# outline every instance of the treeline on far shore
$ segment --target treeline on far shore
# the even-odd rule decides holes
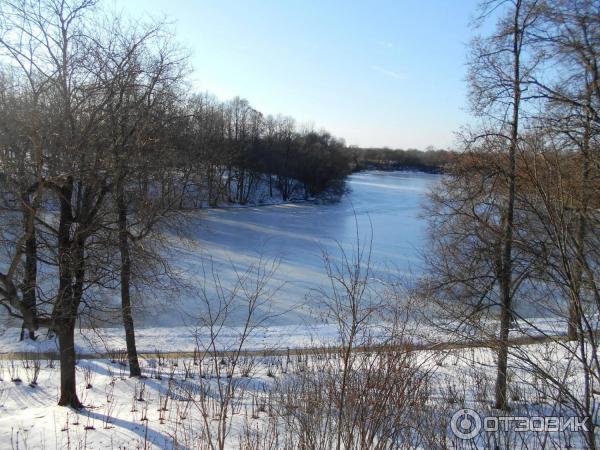
[[[370,170],[406,170],[421,171],[431,173],[441,173],[445,165],[451,162],[456,152],[443,149],[436,149],[429,147],[425,150],[410,149],[404,150],[400,149],[380,148],[370,148],[348,147],[351,153],[350,168],[353,171]]]

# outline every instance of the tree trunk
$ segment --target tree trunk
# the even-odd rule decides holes
[[[83,407],[76,393],[76,378],[75,369],[76,357],[74,343],[75,319],[68,319],[61,322],[58,331],[60,359],[60,397],[58,405],[63,406],[67,406],[78,409]]]
[[[281,192],[282,198],[283,201],[287,201],[289,197],[288,189],[288,185],[287,178],[283,176],[278,176],[278,180]]]
[[[58,297],[54,304],[53,317],[53,327],[58,336],[59,344],[61,378],[59,406],[68,406],[79,409],[83,406],[76,395],[76,387],[74,335],[77,307],[72,279],[74,267],[78,267],[77,275],[82,283],[83,279],[82,263],[83,248],[78,249],[72,248],[74,243],[71,239],[71,227],[73,223],[71,204],[73,193],[73,180],[69,177],[59,191],[60,211],[60,218],[58,230],[59,285]],[[74,257],[79,257],[80,261],[73,261]]]
[[[582,158],[581,203],[579,206],[577,216],[577,230],[575,238],[575,256],[573,272],[573,283],[569,309],[569,314],[567,335],[569,340],[574,341],[578,339],[579,331],[581,327],[581,287],[585,254],[585,243],[587,231],[587,220],[589,200],[590,154],[591,117],[589,111],[588,112],[585,125],[583,140],[581,148]],[[591,95],[588,91],[588,110],[592,107],[590,105],[591,99]]]
[[[498,354],[497,375],[495,389],[495,408],[503,410],[508,410],[507,387],[508,346],[509,330],[511,318],[510,307],[502,305],[500,327],[500,332],[498,344]]]
[[[127,228],[127,205],[124,197],[123,186],[119,185],[117,196],[118,219],[119,239],[119,247],[121,258],[121,269],[120,273],[121,289],[121,296],[122,316],[126,339],[127,353],[129,365],[130,377],[140,377],[141,373],[136,346],[134,326],[131,307],[130,287],[131,271],[131,266]]]
[[[238,172],[237,189],[237,202],[240,204],[244,204],[244,193],[245,175],[245,171],[243,170],[239,170]]]
[[[23,214],[25,234],[26,238],[24,246],[25,260],[24,274],[22,286],[22,301],[25,308],[31,313],[31,317],[24,321],[21,333],[21,340],[23,340],[25,329],[28,329],[29,339],[36,340],[35,331],[38,327],[36,296],[37,276],[37,245],[35,227],[35,213],[28,194],[24,192],[22,199],[24,210]]]
[[[495,390],[495,405],[497,409],[508,410],[507,393],[507,366],[509,329],[512,318],[512,273],[513,269],[512,260],[514,217],[514,209],[516,185],[516,154],[519,134],[519,120],[521,95],[520,76],[520,53],[522,34],[519,22],[521,1],[519,0],[515,3],[513,37],[513,101],[510,142],[509,150],[508,185],[508,195],[504,223],[502,265],[502,270],[500,283],[501,291],[501,318],[498,348],[498,357],[497,374]]]
[[[570,296],[567,336],[570,341],[576,341],[581,331],[582,310],[581,299],[581,285],[583,273],[583,263],[581,262],[585,256],[583,248],[586,234],[586,221],[585,214],[580,211],[578,219],[577,233],[575,238],[576,252],[572,277],[571,298]]]
[[[227,199],[229,203],[233,203],[231,188],[232,170],[233,170],[231,165],[229,165],[228,168],[226,183]]]

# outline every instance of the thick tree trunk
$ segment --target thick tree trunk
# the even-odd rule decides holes
[[[134,324],[132,315],[130,291],[131,265],[127,227],[127,206],[125,200],[122,186],[119,186],[119,191],[117,195],[118,220],[119,236],[119,246],[121,258],[121,271],[120,275],[121,287],[121,296],[122,316],[126,339],[127,353],[129,365],[130,377],[141,377],[141,371],[138,358],[136,346]]]
[[[75,369],[76,357],[74,343],[75,320],[69,320],[61,321],[58,331],[60,362],[60,398],[58,404],[61,406],[67,406],[78,409],[83,407],[76,394],[76,378]]]
[[[74,335],[78,302],[83,289],[79,286],[76,293],[72,282],[74,270],[77,266],[77,278],[79,282],[83,283],[83,248],[73,248],[75,242],[71,240],[71,227],[73,223],[71,204],[73,192],[73,181],[70,177],[61,188],[59,193],[60,209],[60,220],[58,230],[59,286],[58,296],[54,304],[53,317],[54,328],[59,340],[60,366],[61,376],[59,405],[68,406],[79,409],[83,406],[76,395],[76,387]]]

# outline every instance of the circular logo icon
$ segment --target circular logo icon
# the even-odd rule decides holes
[[[461,409],[454,413],[451,419],[451,429],[455,436],[456,436],[460,439],[466,440],[471,439],[478,435],[482,427],[482,422],[481,418],[477,412],[471,409]]]

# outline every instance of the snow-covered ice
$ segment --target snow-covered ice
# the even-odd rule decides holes
[[[185,239],[178,236],[172,239],[172,266],[192,288],[188,290],[156,293],[156,301],[145,302],[145,315],[137,314],[139,327],[193,325],[196,317],[201,314],[197,295],[194,290],[205,283],[204,271],[214,267],[222,282],[232,284],[235,272],[258,262],[259,258],[278,261],[278,268],[270,284],[277,292],[269,305],[269,323],[273,325],[295,325],[312,323],[319,318],[319,303],[310,293],[324,285],[325,279],[322,252],[326,251],[334,256],[339,254],[338,242],[348,252],[356,245],[357,231],[363,245],[367,245],[372,233],[372,262],[377,276],[404,275],[420,271],[420,254],[425,238],[425,220],[418,215],[430,186],[438,181],[441,176],[414,172],[368,172],[351,175],[348,180],[349,193],[338,203],[322,203],[308,202],[241,208],[201,210],[190,214]]]

